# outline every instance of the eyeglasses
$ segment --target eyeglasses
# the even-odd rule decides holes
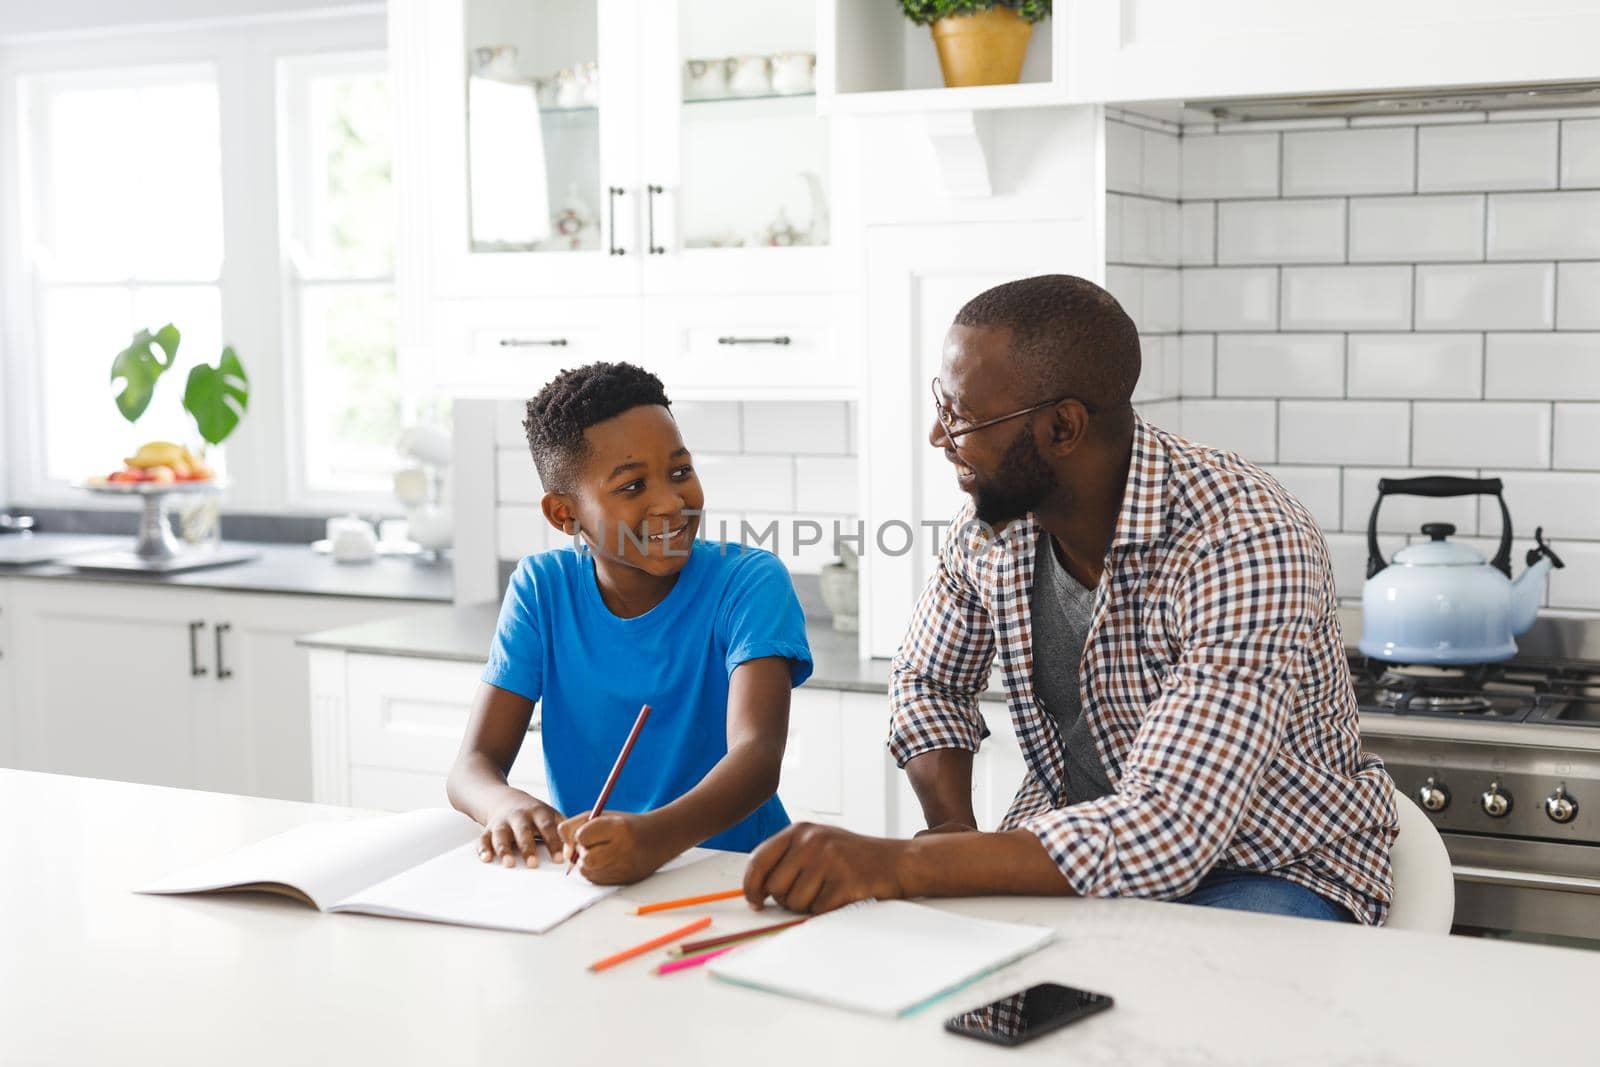
[[[975,422],[956,428],[955,424],[960,418],[945,403],[940,378],[934,377],[931,383],[936,415],[947,438],[954,449],[956,439],[980,430],[1045,409],[1068,399],[1078,399],[1068,396],[1058,397],[1006,414]],[[1086,410],[1092,414],[1098,412],[1098,408],[1080,400]]]

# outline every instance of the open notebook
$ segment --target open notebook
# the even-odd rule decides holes
[[[885,1015],[900,1015],[924,1005],[1047,944],[1055,935],[1054,929],[971,918],[908,902],[867,900],[853,904],[707,962],[707,968],[718,978],[739,984],[842,1007]]]
[[[350,912],[540,934],[618,890],[615,886],[598,886],[545,855],[536,869],[483,863],[476,854],[481,827],[467,816],[449,809],[427,809],[390,816],[302,826],[195,866],[136,890],[147,894],[179,894],[215,891],[264,890],[298,898],[325,912]],[[692,850],[661,869],[674,869],[705,857],[704,851]]]

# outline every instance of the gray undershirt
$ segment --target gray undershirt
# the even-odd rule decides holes
[[[1030,599],[1033,641],[1033,679],[1036,701],[1056,720],[1063,745],[1066,783],[1064,804],[1074,804],[1104,796],[1112,791],[1081,708],[1078,672],[1092,619],[1095,590],[1080,585],[1057,560],[1051,536],[1041,530]]]

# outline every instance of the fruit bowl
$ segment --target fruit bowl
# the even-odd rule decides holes
[[[86,484],[97,489],[106,486],[171,485],[186,485],[214,481],[214,474],[203,458],[195,455],[184,445],[166,441],[151,441],[139,446],[134,455],[125,458],[123,468],[105,476],[98,476],[88,479]]]
[[[224,486],[214,478],[192,479],[177,481],[162,481],[148,480],[140,481],[112,480],[103,476],[86,479],[79,487],[93,492],[129,496],[140,496],[183,493],[207,493],[220,491]]]

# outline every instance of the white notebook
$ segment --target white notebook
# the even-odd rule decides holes
[[[743,985],[857,1010],[890,1016],[904,1014],[1039,949],[1055,937],[1054,929],[972,918],[905,901],[868,900],[817,917],[804,924],[709,961],[706,966],[716,977]]]
[[[351,912],[540,934],[618,890],[616,886],[598,886],[542,853],[538,868],[481,862],[476,853],[481,826],[459,812],[440,808],[374,818],[302,826],[190,868],[137,890],[149,894],[180,894],[227,890],[262,890],[292,896],[326,912]],[[661,868],[674,869],[703,858],[706,853],[694,849]]]

